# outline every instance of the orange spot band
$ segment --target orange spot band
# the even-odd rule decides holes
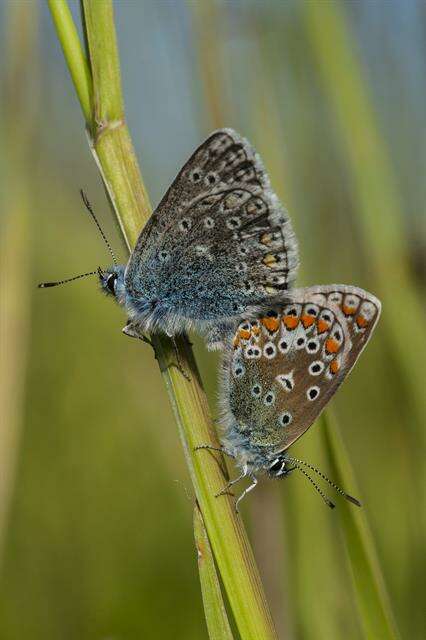
[[[312,316],[307,315],[303,315],[301,318],[301,320],[305,329],[311,326],[315,323],[315,318]]]
[[[288,316],[284,316],[283,321],[286,328],[292,330],[296,328],[298,326],[299,322],[299,318],[294,316],[286,315]]]
[[[358,326],[358,327],[363,328],[367,326],[368,322],[367,320],[364,316],[360,315],[356,317],[356,322]]]
[[[344,305],[343,304],[342,309],[345,315],[354,315],[356,312],[356,308],[354,307],[350,307],[346,305]]]
[[[336,359],[331,362],[329,367],[330,371],[333,375],[337,373],[339,371],[340,367],[340,365],[337,359]]]
[[[274,317],[265,317],[261,319],[262,324],[265,326],[268,331],[273,332],[277,331],[279,327],[279,319]]]
[[[325,348],[328,353],[337,353],[337,350],[338,352],[340,346],[338,342],[333,338],[328,338],[325,343]]]
[[[322,319],[318,320],[317,325],[318,333],[321,334],[328,330],[330,325],[329,323],[324,320],[320,320]]]

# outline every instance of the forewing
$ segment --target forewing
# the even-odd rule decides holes
[[[228,377],[229,395],[229,409],[240,430],[248,436],[254,446],[269,446],[278,452],[286,449],[307,430],[324,408],[352,368],[371,335],[380,314],[380,303],[374,296],[358,288],[341,285],[298,289],[293,292],[293,302],[276,311],[272,310],[260,320],[241,322],[234,338],[233,347],[228,352],[225,362]]]
[[[180,172],[139,237],[126,272],[126,287],[136,297],[140,289],[146,291],[150,281],[164,289],[164,283],[173,288],[186,287],[203,280],[212,300],[230,300],[225,315],[235,315],[250,306],[274,300],[281,291],[286,290],[294,279],[297,266],[297,247],[289,219],[270,185],[269,180],[259,157],[248,142],[230,129],[223,129],[212,134],[194,153]]]

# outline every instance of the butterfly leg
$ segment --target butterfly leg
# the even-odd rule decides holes
[[[215,497],[218,497],[227,493],[232,486],[247,476],[248,472],[248,468],[247,465],[245,465],[241,474],[236,478],[230,481],[221,491],[216,494],[215,493]]]
[[[184,377],[189,381],[191,380],[191,379],[190,375],[186,372],[181,361],[178,348],[175,337],[172,335],[168,337],[170,337],[173,343],[174,350],[176,358],[176,363],[172,363],[171,367],[172,366],[176,366],[177,368]]]
[[[222,453],[234,459],[235,459],[235,455],[228,451],[224,448],[222,446],[218,447],[213,446],[208,444],[201,444],[203,445],[199,445],[194,448],[194,451],[201,450],[206,450],[217,451]]]
[[[252,484],[247,487],[242,493],[236,501],[235,504],[235,509],[238,514],[239,512],[239,504],[244,497],[257,486],[258,482],[257,477],[250,473],[250,477],[252,481]]]
[[[139,331],[138,325],[135,324],[129,319],[125,326],[122,330],[123,333],[129,337],[135,338],[139,339],[153,347],[151,340],[149,338]]]

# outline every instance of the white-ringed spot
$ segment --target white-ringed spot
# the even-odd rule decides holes
[[[252,388],[251,391],[252,398],[253,397],[257,399],[260,398],[260,397],[262,393],[262,387],[259,383],[255,383]]]
[[[178,226],[181,231],[185,233],[186,233],[191,229],[192,223],[191,219],[187,218],[183,218],[183,219],[179,221]]]
[[[272,342],[267,342],[263,348],[263,352],[264,356],[268,359],[272,359],[276,356],[277,350],[275,344]]]
[[[315,376],[319,375],[323,372],[325,364],[320,360],[316,361],[312,362],[309,367],[308,370],[310,374]]]
[[[312,386],[307,390],[306,394],[309,401],[313,401],[314,400],[319,396],[320,392],[320,388],[317,386]]]
[[[292,416],[290,412],[286,411],[279,416],[278,421],[279,425],[283,427],[285,427],[289,425],[292,421]]]
[[[210,217],[205,217],[203,221],[205,228],[210,229],[214,227],[215,225],[214,219]]]
[[[293,389],[295,385],[293,371],[290,372],[286,374],[280,374],[275,378],[277,381],[283,388],[287,393],[293,390]]]
[[[263,401],[263,402],[266,406],[270,406],[274,404],[275,400],[275,395],[273,391],[268,391],[265,395]]]

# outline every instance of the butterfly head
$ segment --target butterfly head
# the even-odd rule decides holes
[[[267,469],[268,476],[271,478],[281,478],[286,476],[290,474],[294,470],[295,466],[290,466],[287,457],[286,453],[281,453],[272,459]]]
[[[124,279],[125,265],[115,265],[105,270],[98,268],[98,275],[101,288],[106,295],[112,295],[120,303],[124,303],[125,290]]]

